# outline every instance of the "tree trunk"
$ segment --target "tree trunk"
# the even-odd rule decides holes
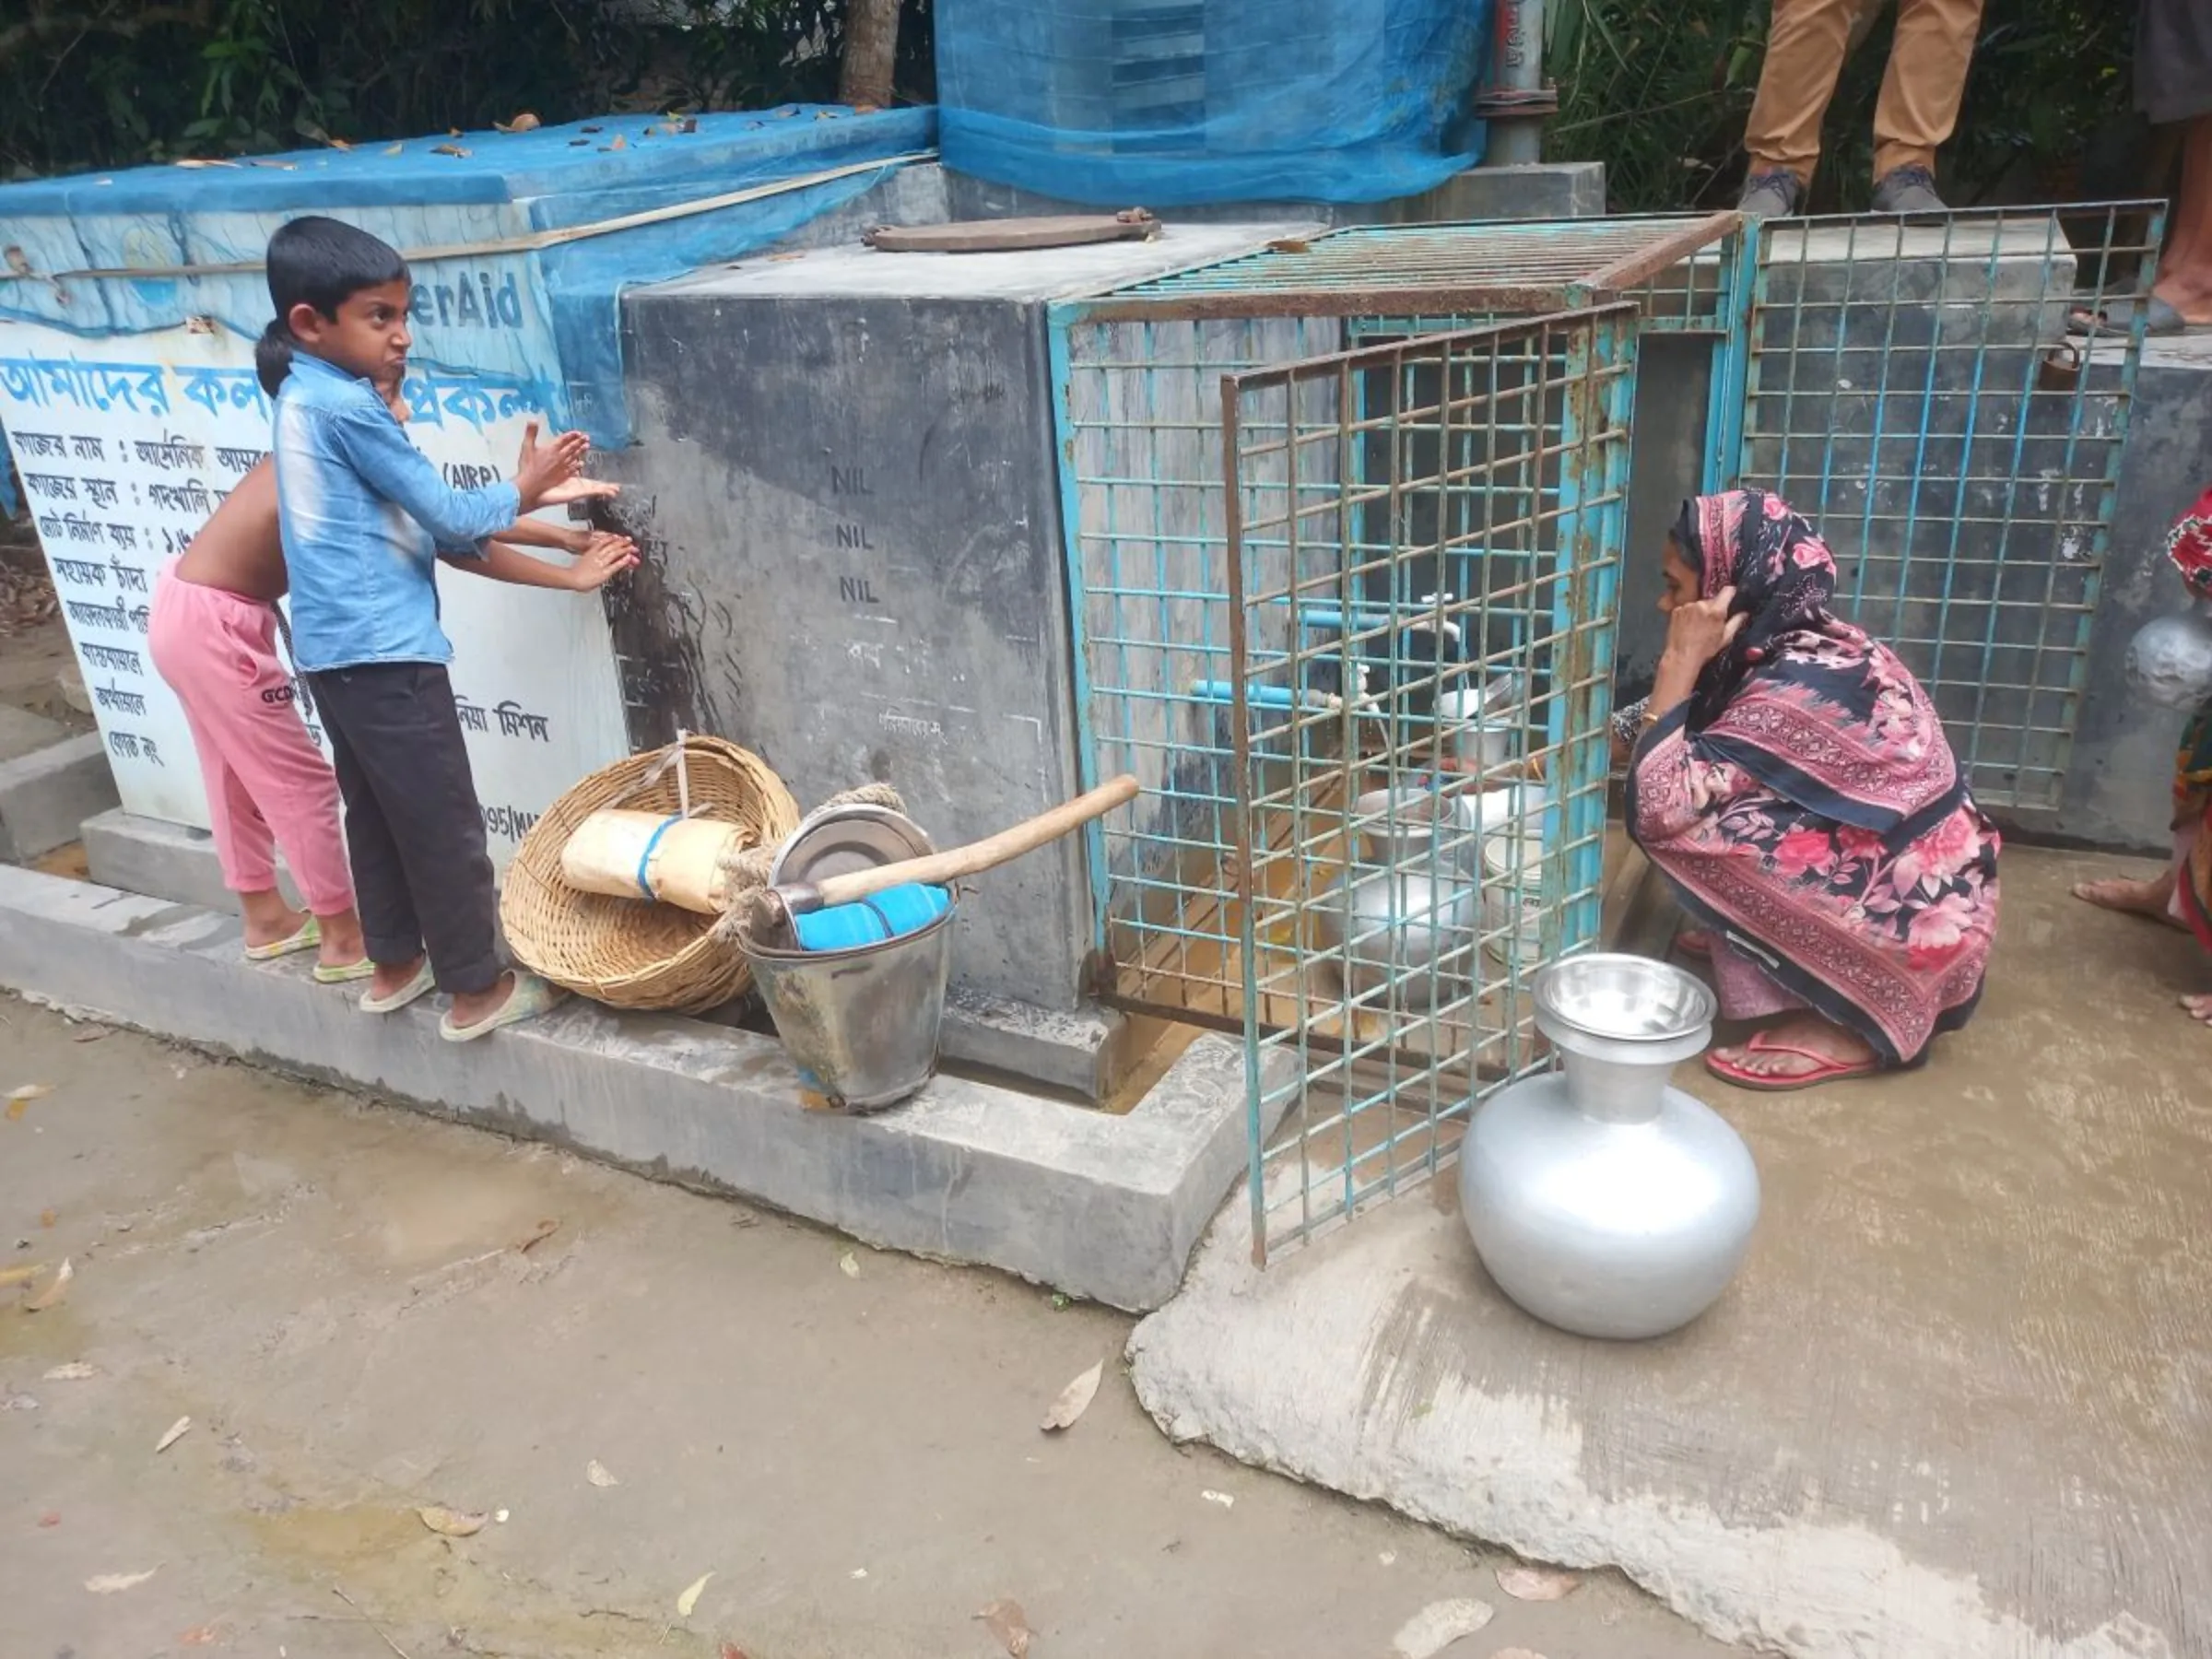
[[[849,0],[840,90],[840,100],[851,106],[886,108],[891,104],[901,0]]]

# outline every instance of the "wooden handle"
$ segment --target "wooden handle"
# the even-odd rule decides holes
[[[1058,839],[1137,797],[1141,788],[1134,776],[1123,775],[1049,811],[977,842],[918,858],[830,877],[810,888],[782,889],[794,909],[810,909],[855,902],[909,882],[941,885],[998,866]]]

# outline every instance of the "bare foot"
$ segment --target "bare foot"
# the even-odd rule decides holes
[[[477,993],[455,994],[452,1010],[452,1023],[458,1028],[471,1027],[488,1018],[504,1006],[515,989],[515,976],[512,971],[506,971],[487,990]]]
[[[2179,999],[2181,1006],[2194,1020],[2212,1028],[2212,994],[2183,996]]]
[[[379,999],[391,997],[411,983],[423,965],[424,958],[419,955],[405,963],[392,964],[379,963],[371,981],[369,994]]]
[[[2171,869],[2151,879],[2111,878],[2078,883],[2071,889],[2074,896],[2095,906],[2124,913],[2138,914],[2176,926],[2183,925],[2168,912],[2175,886],[2175,873]]]
[[[1822,1060],[1844,1066],[1865,1065],[1877,1058],[1870,1045],[1862,1038],[1808,1012],[1793,1016],[1757,1034],[1750,1042],[1714,1049],[1713,1056],[1732,1067],[1761,1079],[1781,1082],[1809,1077],[1823,1069]]]

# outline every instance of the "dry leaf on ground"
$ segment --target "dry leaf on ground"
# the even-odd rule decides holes
[[[612,1488],[620,1484],[618,1478],[595,1459],[587,1464],[587,1480],[594,1486],[599,1488]]]
[[[839,1264],[840,1269],[846,1277],[856,1278],[860,1276],[861,1269],[856,1257],[853,1252],[847,1251],[841,1256]]]
[[[495,123],[495,131],[507,134],[519,134],[536,130],[543,124],[535,113],[525,112],[516,115],[512,122],[503,124]]]
[[[1518,1600],[1542,1602],[1557,1601],[1570,1594],[1580,1584],[1579,1575],[1567,1571],[1545,1567],[1517,1564],[1498,1569],[1495,1575],[1500,1590]]]
[[[22,1304],[26,1312],[35,1313],[44,1312],[59,1305],[66,1300],[68,1287],[74,1276],[72,1261],[66,1256],[56,1271],[54,1278],[43,1290]]]
[[[1010,1598],[1003,1598],[992,1602],[973,1617],[982,1621],[1005,1648],[1011,1659],[1026,1659],[1031,1642],[1031,1632],[1026,1621],[1026,1617],[1018,1603]]]
[[[487,1524],[489,1518],[486,1513],[462,1512],[444,1506],[428,1506],[418,1510],[418,1516],[427,1528],[444,1536],[463,1538],[474,1535]]]
[[[1073,1425],[1084,1413],[1093,1401],[1101,1382],[1103,1364],[1101,1360],[1070,1382],[1054,1400],[1041,1422],[1041,1429],[1048,1432],[1065,1430]]]
[[[76,1361],[53,1367],[43,1373],[43,1381],[79,1381],[90,1379],[100,1374],[98,1368],[87,1362]]]
[[[515,1247],[519,1253],[526,1253],[558,1231],[560,1224],[558,1218],[544,1218],[539,1221],[528,1235],[518,1241]]]
[[[6,1098],[6,1116],[8,1121],[18,1121],[24,1116],[29,1103],[53,1092],[53,1086],[44,1084],[26,1084],[11,1088]]]
[[[154,1448],[157,1454],[166,1452],[186,1434],[192,1428],[192,1418],[187,1415],[176,1420],[161,1437]]]
[[[1459,1640],[1482,1629],[1494,1617],[1494,1609],[1481,1601],[1465,1598],[1433,1602],[1410,1618],[1394,1636],[1393,1651],[1397,1659],[1429,1659]]]
[[[715,1573],[711,1571],[699,1578],[678,1596],[676,1609],[680,1618],[688,1618],[694,1611],[702,1593]]]
[[[183,1632],[176,1639],[179,1646],[211,1645],[218,1638],[218,1630],[213,1624],[194,1628]]]
[[[52,1229],[57,1224],[58,1215],[54,1209],[51,1208],[41,1210],[40,1218],[41,1227],[45,1229]]]
[[[86,1581],[85,1587],[88,1592],[98,1594],[109,1594],[129,1590],[151,1579],[159,1571],[159,1567],[133,1573],[113,1573],[98,1575]]]
[[[0,1288],[17,1286],[29,1282],[46,1270],[45,1263],[31,1263],[9,1268],[0,1270]]]

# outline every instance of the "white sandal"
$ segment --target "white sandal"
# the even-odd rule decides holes
[[[265,945],[246,947],[243,953],[249,961],[261,962],[273,960],[319,947],[321,941],[320,919],[311,914],[298,931],[285,938]]]
[[[378,996],[372,992],[363,994],[358,1005],[364,1013],[382,1015],[398,1011],[429,993],[435,987],[435,977],[427,957],[415,975],[406,985],[386,996]]]
[[[510,994],[498,1009],[473,1024],[464,1027],[455,1025],[450,1012],[441,1018],[440,1034],[446,1041],[455,1042],[470,1041],[503,1027],[524,1021],[547,1012],[565,999],[567,993],[538,976],[517,970]]]

